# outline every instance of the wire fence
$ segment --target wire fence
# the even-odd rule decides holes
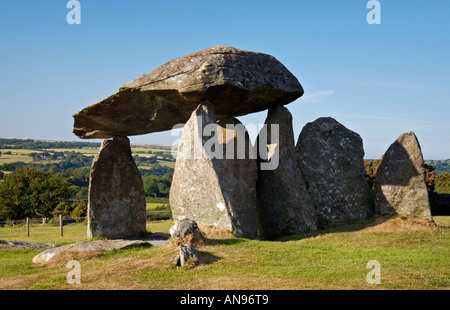
[[[0,221],[0,227],[9,226],[39,225],[43,225],[60,226],[62,222],[62,226],[69,224],[76,223],[81,223],[87,221],[87,217],[72,217],[60,216],[62,217],[40,218],[29,218],[16,220],[4,221]],[[146,211],[146,221],[159,221],[172,219],[172,215],[171,210],[160,210],[156,211]]]

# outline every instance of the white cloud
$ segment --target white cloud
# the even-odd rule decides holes
[[[321,91],[309,94],[307,93],[300,98],[301,101],[307,103],[315,103],[323,101],[326,97],[333,95],[336,92],[332,90],[327,90],[329,91]]]

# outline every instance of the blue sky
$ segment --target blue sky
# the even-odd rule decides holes
[[[306,95],[287,106],[293,115],[296,138],[305,124],[323,116],[331,116],[363,137],[366,158],[379,158],[399,135],[412,130],[418,136],[425,159],[450,159],[450,34],[450,1],[433,1],[381,0],[381,25],[370,25],[366,22],[367,0],[341,1],[337,0],[253,1],[195,1],[81,0],[81,25],[70,25],[66,22],[67,0],[2,0],[0,16],[0,137],[81,141],[72,133],[73,121],[72,114],[118,90],[120,86],[172,59],[216,45],[228,46],[271,54],[279,60],[300,80]],[[170,144],[177,139],[167,132],[131,137],[132,143]],[[238,118],[245,124],[262,124],[266,116],[265,111]]]

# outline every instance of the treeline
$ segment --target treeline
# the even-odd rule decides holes
[[[8,139],[0,138],[0,149],[22,149],[39,150],[56,148],[69,149],[81,149],[84,147],[100,147],[100,143],[86,142],[75,142],[53,141],[44,141],[28,139]]]
[[[38,168],[29,166],[17,169],[13,174],[5,175],[0,185],[0,220],[14,220],[29,217],[36,217],[47,218],[61,215],[78,217],[86,215],[87,203],[85,200],[76,201],[72,198],[77,189],[62,177],[49,172],[44,172]]]
[[[426,163],[434,167],[435,170],[434,170],[436,174],[440,174],[444,172],[450,173],[450,159],[446,160],[430,160],[426,161]]]
[[[450,194],[450,174],[446,172],[442,172],[442,173],[436,175],[435,178],[434,183],[435,181],[435,191],[440,194]]]
[[[169,197],[170,188],[172,180],[172,174],[166,174],[161,176],[157,175],[150,174],[146,174],[142,176],[146,198],[147,197],[156,197],[154,198],[163,197]]]
[[[435,167],[429,163],[431,161],[424,161],[424,175],[430,197],[430,200],[436,194],[450,194],[450,174],[446,172],[442,172],[438,173]],[[374,187],[375,177],[378,169],[381,163],[382,159],[378,159],[374,160],[364,160],[364,165],[366,172],[366,178],[369,185],[373,190]]]

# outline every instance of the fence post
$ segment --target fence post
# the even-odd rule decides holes
[[[30,228],[29,223],[29,219],[27,216],[26,220],[27,232],[27,237],[31,236],[30,235]]]
[[[60,235],[62,238],[63,234],[63,227],[62,216],[60,213],[59,217],[60,227]]]

